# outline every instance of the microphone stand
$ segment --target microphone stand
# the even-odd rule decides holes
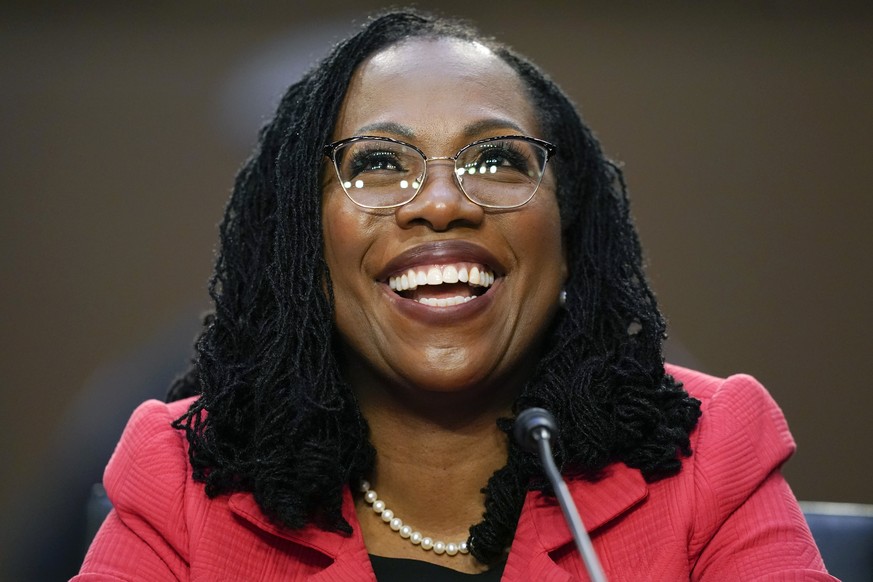
[[[536,441],[539,455],[544,467],[546,475],[552,486],[589,576],[592,582],[607,582],[598,558],[568,489],[555,464],[550,444],[550,430],[543,426],[537,426],[530,433],[531,438]]]

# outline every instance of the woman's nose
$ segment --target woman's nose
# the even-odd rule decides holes
[[[425,180],[415,198],[395,211],[396,220],[402,228],[410,228],[418,224],[424,224],[436,231],[444,231],[457,226],[474,226],[480,224],[484,216],[484,209],[470,200],[461,189],[454,175],[454,164],[448,160],[432,161],[427,169]]]

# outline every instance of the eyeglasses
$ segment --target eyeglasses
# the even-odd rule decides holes
[[[355,136],[338,141],[324,146],[324,154],[332,160],[342,188],[351,201],[366,209],[383,209],[399,207],[413,200],[421,189],[427,174],[427,162],[442,160],[453,161],[455,181],[469,200],[485,208],[500,209],[515,209],[530,201],[540,185],[547,162],[557,149],[555,145],[540,139],[523,136],[498,136],[475,141],[459,150],[454,156],[428,157],[417,147],[391,138],[374,136]]]

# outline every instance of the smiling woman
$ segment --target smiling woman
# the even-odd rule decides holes
[[[344,180],[356,165],[343,159],[363,157],[351,152],[336,162],[337,172],[323,183],[324,251],[335,293],[335,317],[345,359],[352,362],[358,378],[349,378],[364,408],[370,391],[403,392],[410,400],[429,390],[454,393],[427,405],[458,409],[454,398],[464,398],[467,407],[470,392],[510,416],[511,405],[527,378],[522,371],[534,364],[534,344],[555,316],[558,295],[566,279],[555,178],[546,165],[551,144],[534,138],[542,134],[533,107],[517,73],[495,54],[467,40],[427,38],[390,46],[364,61],[352,77],[331,138],[352,139],[379,131],[378,139],[344,142],[355,147],[363,141],[376,144],[359,147],[370,165]],[[409,276],[412,270],[417,288],[391,291],[390,278]],[[436,157],[426,158],[410,145],[392,152],[383,138],[404,139]],[[389,202],[396,191],[404,198],[381,209],[361,205],[361,200]],[[352,180],[360,180],[362,188],[344,186]],[[414,188],[400,187],[405,176]]]
[[[221,249],[211,284],[215,310],[207,317],[190,372],[172,387],[168,404],[148,402],[135,413],[107,470],[105,484],[114,508],[90,550],[78,579],[390,580],[421,579],[566,580],[586,574],[537,460],[509,439],[516,413],[532,406],[549,408],[562,426],[556,455],[608,576],[613,579],[749,580],[769,575],[829,581],[780,468],[794,448],[783,417],[762,387],[746,375],[722,380],[662,363],[661,348],[665,327],[646,280],[621,178],[561,91],[528,60],[458,24],[405,11],[373,19],[289,90],[261,136],[258,149],[239,175],[221,230]]]

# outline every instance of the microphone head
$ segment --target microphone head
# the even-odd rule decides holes
[[[537,441],[534,437],[535,432],[539,429],[545,429],[551,435],[557,434],[557,425],[555,419],[547,410],[535,407],[526,409],[520,413],[516,419],[513,432],[516,442],[524,449],[530,452],[537,453],[538,451]]]

